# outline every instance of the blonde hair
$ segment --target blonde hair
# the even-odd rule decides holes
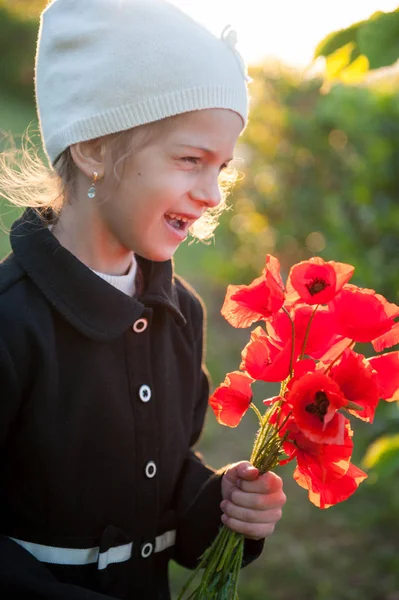
[[[9,146],[0,153],[0,196],[13,205],[22,208],[32,208],[41,213],[50,211],[56,221],[65,202],[72,202],[75,191],[76,166],[69,148],[64,151],[56,161],[53,169],[48,166],[41,154],[40,145],[36,144],[32,133],[29,127],[22,136],[21,147],[17,147],[12,135],[4,136],[3,141]],[[112,173],[118,185],[122,179],[127,160],[152,140],[155,134],[172,127],[174,116],[147,124],[128,130],[106,136],[103,139],[108,141],[107,147],[112,168]],[[220,214],[225,210],[227,197],[237,178],[237,172],[233,166],[221,172],[219,183],[222,199],[218,206],[207,210],[203,215],[189,230],[192,237],[204,242],[211,239],[218,224]]]

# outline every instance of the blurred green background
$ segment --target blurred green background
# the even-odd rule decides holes
[[[395,70],[362,85],[327,84],[321,77],[306,77],[283,65],[267,64],[251,68],[252,117],[237,150],[237,168],[241,175],[230,198],[231,210],[223,214],[214,244],[186,244],[176,253],[176,268],[202,295],[208,307],[207,363],[215,386],[224,379],[225,373],[239,367],[241,349],[249,338],[249,331],[234,330],[219,316],[227,283],[247,283],[262,270],[266,252],[279,256],[285,276],[293,263],[313,255],[356,265],[354,284],[374,288],[393,302],[399,303],[399,100],[398,79]],[[356,422],[354,462],[365,469],[364,456],[368,452],[369,477],[351,500],[322,512],[309,503],[305,492],[293,483],[289,466],[282,470],[288,499],[283,516],[262,557],[242,572],[240,600],[399,600],[399,461],[398,444],[399,418],[398,403],[380,405],[373,427]],[[15,2],[0,0],[0,131],[21,134],[30,123],[36,124],[32,84],[34,51],[38,12],[45,1]],[[210,413],[200,446],[208,462],[216,467],[248,457],[256,428],[255,417],[250,413],[236,431],[222,428]],[[0,256],[5,256],[9,249],[7,231],[17,212],[1,202]],[[177,590],[187,575],[183,569],[172,566],[172,588]],[[260,408],[262,399],[276,392],[275,386],[257,386],[256,399]],[[377,451],[383,445],[369,447],[377,439],[385,440],[384,451]]]

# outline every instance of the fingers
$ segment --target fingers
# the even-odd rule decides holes
[[[249,464],[243,462],[232,466],[229,471],[231,487],[229,494],[224,496],[221,506],[223,511],[222,522],[231,529],[252,539],[261,539],[272,534],[276,524],[282,516],[282,508],[286,501],[286,497],[283,491],[281,478],[272,472],[259,476],[258,471]]]
[[[220,504],[223,511],[222,521],[227,527],[252,539],[261,539],[271,535],[274,531],[276,524],[282,517],[282,507],[285,502],[285,496],[282,491],[269,495],[249,494],[236,489],[233,493],[231,501],[225,500]]]
[[[251,523],[274,524],[282,518],[282,508],[277,508],[265,510],[255,510],[236,505],[228,501],[224,501],[222,504],[222,510],[227,517],[240,521]]]
[[[225,525],[235,532],[243,534],[246,537],[255,540],[263,539],[271,535],[274,531],[275,523],[262,523],[262,524],[246,522],[227,517],[224,513],[222,516],[222,520]]]
[[[242,462],[237,465],[237,478],[248,482],[256,480],[259,474],[259,470],[248,462]]]
[[[224,476],[227,479],[232,483],[236,484],[237,481],[241,480],[251,481],[255,480],[258,476],[259,472],[252,464],[247,461],[242,461],[242,462],[231,465],[226,472]]]
[[[237,482],[236,486],[243,491],[248,493],[252,493],[267,494],[274,493],[282,490],[283,484],[282,480],[279,476],[272,472],[269,472],[265,474],[260,476],[256,479],[252,481],[242,479]]]
[[[263,494],[249,493],[236,489],[231,493],[230,501],[237,506],[259,511],[268,510],[276,508],[280,508],[285,504],[286,498],[285,494],[281,491],[270,494]]]

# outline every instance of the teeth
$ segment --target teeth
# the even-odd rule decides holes
[[[185,222],[189,222],[189,220],[187,217],[174,213],[168,213],[165,215],[171,219],[174,219]]]

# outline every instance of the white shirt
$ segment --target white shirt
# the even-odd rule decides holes
[[[137,262],[133,254],[132,262],[128,272],[124,275],[118,276],[99,272],[91,269],[95,274],[120,291],[130,296],[133,296],[136,290],[135,284],[135,280],[137,271]],[[53,225],[51,225],[48,227],[51,232]]]
[[[137,262],[133,254],[132,262],[128,272],[124,275],[120,276],[112,275],[95,271],[96,270],[91,269],[95,274],[122,292],[130,296],[133,296],[136,290],[135,285],[135,281],[137,270]]]

